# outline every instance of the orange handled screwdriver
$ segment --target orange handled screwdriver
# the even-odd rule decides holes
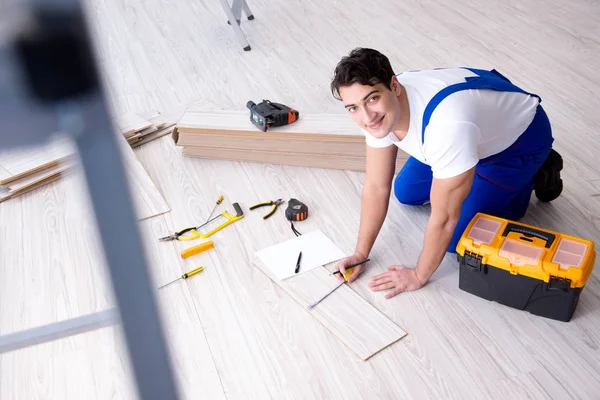
[[[212,240],[211,240],[189,248],[185,249],[181,252],[181,257],[184,258],[184,259],[195,255],[210,249],[214,248],[214,244]]]

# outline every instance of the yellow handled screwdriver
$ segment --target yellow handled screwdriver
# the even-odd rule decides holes
[[[215,210],[218,205],[223,201],[224,197],[223,195],[220,195],[216,202],[216,203],[212,210],[207,219],[207,223],[208,222]]]
[[[193,270],[183,274],[182,276],[168,283],[163,285],[160,287],[158,288],[160,289],[173,283],[179,280],[180,279],[184,279],[184,280],[194,275],[203,271],[205,269],[201,266],[199,266],[199,267]]]

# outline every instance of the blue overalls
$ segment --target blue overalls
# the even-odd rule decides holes
[[[462,206],[460,217],[448,248],[449,252],[455,253],[457,244],[469,223],[477,212],[481,212],[512,220],[518,220],[525,215],[534,186],[534,176],[550,152],[553,141],[551,126],[545,112],[539,104],[535,116],[528,127],[511,146],[499,153],[480,160],[476,166],[474,179],[471,190]],[[429,201],[432,182],[432,168],[412,157],[410,157],[396,177],[394,184],[394,194],[402,204],[421,205]],[[538,96],[520,89],[495,70],[490,71],[466,68],[478,75],[473,77],[467,77],[465,82],[448,86],[436,94],[427,105],[423,116],[422,141],[424,141],[425,131],[435,107],[446,97],[461,90],[478,89],[488,89],[524,93],[542,99]]]

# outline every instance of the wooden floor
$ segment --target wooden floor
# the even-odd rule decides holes
[[[359,222],[360,194],[364,177],[361,173],[186,159],[167,137],[136,148],[136,154],[173,211],[139,222],[154,282],[159,285],[202,263],[206,269],[201,275],[156,292],[181,396],[187,399],[568,399],[597,399],[600,388],[600,270],[593,271],[573,319],[570,323],[551,321],[482,300],[458,289],[458,266],[449,255],[425,288],[386,300],[383,293],[371,293],[367,279],[393,264],[416,265],[429,209],[404,207],[394,202],[372,254],[372,265],[352,288],[407,332],[406,337],[367,361],[361,361],[250,262],[255,251],[293,237],[280,209],[275,217],[263,222],[261,211],[249,212],[247,207],[259,200],[296,197],[310,204],[311,217],[296,227],[302,232],[320,228],[346,252],[353,250]],[[282,1],[248,0],[256,20],[241,22],[253,50],[243,53],[217,1],[87,1],[108,97],[115,112],[163,109],[205,99],[227,108],[244,110],[246,101],[266,98],[292,105],[302,112],[345,112],[328,91],[329,80],[337,60],[356,46],[371,46],[388,54],[396,71],[461,65],[497,69],[520,85],[540,95],[555,130],[555,148],[565,157],[563,196],[550,204],[541,204],[533,197],[525,222],[594,240],[600,246],[600,168],[597,163],[600,152],[600,45],[599,3],[591,0],[557,1],[530,0],[425,2],[417,1]],[[106,309],[116,304],[106,277],[106,267],[83,185],[76,179],[66,179],[0,205],[0,335]],[[120,330],[114,327],[0,355],[0,399],[136,399],[135,384]],[[215,249],[183,261],[178,251],[190,244],[157,242],[159,237],[206,218],[219,194],[226,195],[220,211],[239,201],[247,216],[214,237]]]

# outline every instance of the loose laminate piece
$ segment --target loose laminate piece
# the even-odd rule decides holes
[[[21,186],[17,187],[13,190],[8,191],[4,196],[0,197],[0,203],[12,199],[56,181],[62,177],[68,172],[68,168],[59,168],[59,169],[52,171],[41,176]]]
[[[114,121],[116,125],[118,130],[127,138],[128,138],[138,132],[153,126],[151,122],[134,113],[126,113],[116,117]]]
[[[126,172],[128,176],[131,187],[131,195],[136,207],[138,218],[141,220],[169,212],[170,208],[142,165],[137,158],[133,150],[122,136],[117,136],[122,152]]]
[[[343,285],[315,307],[308,311],[362,360],[366,360],[387,347],[403,338],[408,334],[391,321],[375,308],[346,285]],[[324,295],[340,283],[338,279],[323,267],[317,268],[289,279],[280,281],[274,277],[260,259],[255,258],[253,263],[258,268],[302,306],[306,308],[310,304]]]
[[[47,168],[53,167],[65,160],[76,151],[73,141],[69,138],[64,136],[54,138],[47,143],[37,146],[27,146],[5,150],[0,153],[0,165],[12,176],[8,179],[3,179],[0,185],[4,185],[10,182],[32,174],[40,172]]]
[[[55,160],[50,161],[32,169],[13,175],[9,173],[8,176],[0,181],[0,186],[15,189],[15,186],[21,186],[25,182],[30,181],[59,168],[63,167],[72,161],[70,156],[65,156]]]
[[[137,138],[132,138],[128,139],[128,142],[132,148],[140,147],[141,145],[164,136],[172,134],[172,132],[175,126],[175,122],[154,132]]]

